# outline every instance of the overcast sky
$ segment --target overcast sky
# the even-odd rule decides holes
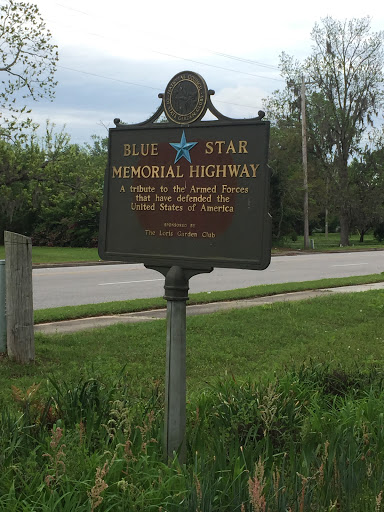
[[[107,1],[83,0],[35,0],[59,50],[58,85],[54,102],[42,101],[33,105],[33,120],[43,124],[47,118],[61,129],[64,124],[74,143],[88,142],[92,134],[107,136],[106,127],[113,127],[113,119],[118,116],[125,122],[140,122],[146,120],[160,105],[159,93],[164,91],[167,84],[174,75],[183,70],[195,71],[203,76],[209,88],[217,91],[212,101],[223,114],[237,118],[256,116],[264,98],[274,90],[285,86],[278,72],[279,56],[282,50],[302,61],[310,52],[312,44],[310,34],[314,24],[327,16],[342,20],[367,16],[372,17],[372,30],[384,30],[384,8],[379,0],[323,0],[319,2],[270,0],[220,0],[111,0]]]

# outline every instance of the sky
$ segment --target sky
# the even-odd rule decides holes
[[[174,75],[184,70],[195,71],[204,77],[209,89],[216,90],[211,102],[225,115],[235,118],[254,117],[263,106],[263,99],[285,85],[278,71],[279,55],[284,51],[302,62],[311,52],[311,33],[313,26],[327,16],[342,20],[370,16],[373,31],[384,30],[384,10],[380,1],[374,0],[324,0],[312,3],[300,0],[283,1],[219,0],[110,0],[106,1],[84,0],[34,0],[53,36],[53,42],[58,45],[59,57],[57,76],[58,83],[54,102],[43,100],[32,104],[32,119],[44,126],[47,119],[70,134],[72,142],[81,144],[90,141],[92,135],[106,136],[116,116],[125,122],[134,123],[145,121],[157,110],[161,101],[157,95],[163,92]]]

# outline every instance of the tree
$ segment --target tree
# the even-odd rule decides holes
[[[69,136],[65,132],[54,133],[54,126],[48,125],[44,139],[38,139],[34,134],[27,140],[22,142],[18,140],[13,143],[0,139],[0,242],[4,230],[15,231],[32,237],[34,245],[81,246],[97,246],[99,215],[101,207],[104,172],[107,164],[107,139],[93,137],[93,143],[82,146],[71,144]]]
[[[305,76],[307,95],[308,158],[315,164],[317,172],[322,176],[327,192],[324,196],[324,209],[328,210],[332,198],[340,220],[340,244],[349,246],[349,232],[352,221],[353,206],[349,166],[353,158],[359,153],[363,136],[384,103],[383,86],[384,75],[383,70],[384,58],[383,45],[384,33],[371,33],[369,17],[341,22],[328,17],[322,20],[322,24],[316,24],[311,35],[314,42],[312,53],[302,64],[283,52],[281,56],[280,68],[287,85],[284,91],[274,94],[274,102],[269,102],[273,107],[279,100],[285,104],[280,109],[280,118],[285,119],[289,116],[295,121],[300,120],[300,107],[299,94],[301,77]]]
[[[75,144],[70,144],[62,149],[58,158],[49,162],[46,168],[46,182],[44,186],[44,196],[41,202],[39,213],[33,227],[32,238],[35,245],[91,247],[97,246],[99,222],[99,217],[101,208],[104,173],[107,162],[107,139],[93,137],[93,145],[80,146]]]
[[[341,22],[328,17],[322,20],[322,25],[316,24],[311,35],[314,42],[313,53],[305,62],[305,67],[312,89],[320,92],[326,100],[329,116],[322,128],[323,133],[332,144],[332,156],[336,179],[340,225],[340,245],[349,245],[349,234],[351,219],[351,210],[350,177],[348,167],[352,157],[358,152],[362,137],[368,125],[372,124],[374,116],[378,114],[380,107],[384,104],[383,85],[384,75],[383,71],[384,57],[383,46],[384,32],[371,33],[369,17]]]
[[[294,124],[281,122],[271,128],[271,136],[269,164],[272,170],[271,181],[271,213],[273,221],[273,237],[278,240],[286,236],[294,236],[299,231],[298,226],[302,222],[301,191],[302,184],[301,173],[300,132]]]
[[[303,231],[303,171],[301,121],[300,85],[302,73],[299,63],[283,53],[281,59],[281,71],[287,82],[287,87],[279,91],[275,91],[271,97],[264,101],[267,114],[272,123],[270,149],[270,165],[272,169],[271,190],[271,209],[273,220],[273,233],[276,238]],[[308,149],[309,203],[309,219],[310,227],[318,226],[318,217],[324,210],[326,190],[324,176],[323,151],[318,144],[324,141],[313,136],[317,131],[313,124],[320,122],[322,118],[316,119],[316,114],[313,109],[310,101],[307,108],[308,136],[307,145]]]
[[[46,193],[49,180],[48,170],[60,159],[63,152],[69,144],[69,136],[63,132],[53,133],[54,126],[47,124],[46,135],[41,143],[34,134],[26,138],[12,142],[0,139],[0,243],[4,230],[14,230],[23,234],[30,235],[35,221]]]
[[[8,0],[8,4],[0,6],[0,71],[2,76],[0,94],[0,107],[2,111],[0,115],[0,137],[5,138],[10,138],[15,134],[20,134],[33,122],[30,118],[22,116],[30,113],[25,104],[28,97],[34,100],[45,97],[53,100],[56,83],[54,79],[58,57],[57,46],[51,43],[52,36],[40,14],[36,5]]]
[[[384,152],[383,139],[384,131],[374,131],[370,138],[370,144],[366,145],[359,158],[355,158],[350,166],[351,195],[352,209],[352,220],[353,224],[358,230],[360,234],[360,242],[364,242],[364,235],[370,228],[374,228],[380,225],[384,220]]]

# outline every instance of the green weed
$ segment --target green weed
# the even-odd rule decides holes
[[[0,510],[160,511],[185,512],[208,511],[309,512],[314,510],[364,512],[381,510],[384,472],[384,390],[382,369],[361,365],[350,371],[317,361],[284,370],[267,381],[252,380],[239,384],[232,376],[221,379],[194,396],[188,405],[187,438],[187,464],[181,467],[175,458],[168,466],[162,462],[163,399],[155,383],[150,393],[134,394],[124,378],[124,372],[108,387],[99,381],[56,384],[49,388],[55,392],[50,401],[69,394],[58,409],[61,417],[52,428],[46,423],[44,428],[33,429],[22,412],[16,413],[7,408],[3,410],[0,426],[2,449],[1,466]],[[338,374],[349,384],[341,392],[328,384]],[[88,422],[87,415],[92,407],[100,417],[100,422]],[[19,398],[15,396],[16,403],[22,408]]]

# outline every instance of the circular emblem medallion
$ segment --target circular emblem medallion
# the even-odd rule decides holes
[[[164,110],[166,115],[169,120],[178,124],[190,124],[204,116],[207,106],[207,101],[208,93],[207,86],[203,78],[199,74],[192,72],[186,71],[178,74],[170,81],[166,88],[163,98]]]

